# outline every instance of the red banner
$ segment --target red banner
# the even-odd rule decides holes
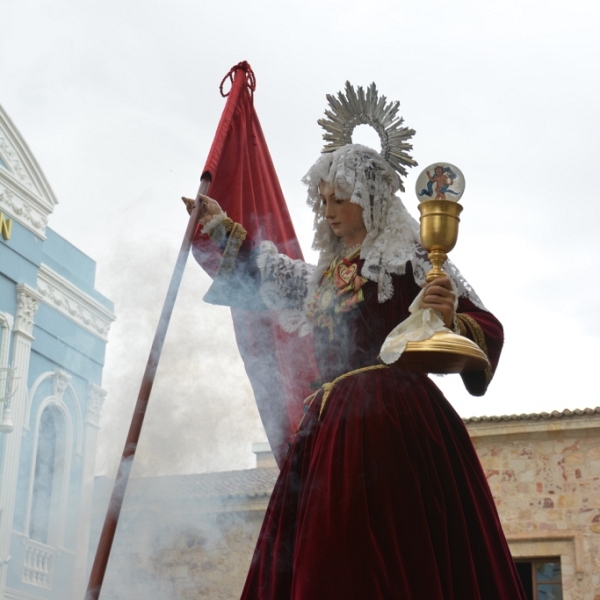
[[[279,182],[253,103],[255,84],[254,73],[246,61],[233,67],[221,83],[221,92],[227,100],[202,176],[211,180],[210,196],[216,199],[231,219],[242,224],[247,231],[252,244],[265,240],[275,243],[279,251],[293,258],[301,259],[302,255]],[[316,378],[310,336],[299,338],[285,333],[268,311],[231,308],[238,347],[254,391],[256,401],[270,444],[279,463],[284,455],[291,432],[295,430],[302,413],[302,400],[310,393],[309,382]],[[204,235],[198,232],[194,240],[194,256],[212,277],[217,272],[219,256],[215,252],[214,244]],[[231,89],[227,94],[223,93],[223,84],[231,81]]]

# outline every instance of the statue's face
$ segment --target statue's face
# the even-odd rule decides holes
[[[341,239],[347,247],[362,243],[366,235],[366,230],[363,219],[361,206],[346,199],[336,197],[334,186],[327,182],[321,181],[319,188],[319,195],[322,202],[323,214],[330,226],[333,233]]]

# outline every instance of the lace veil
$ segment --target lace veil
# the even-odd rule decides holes
[[[393,294],[391,274],[405,274],[407,262],[411,262],[416,283],[425,285],[425,274],[431,267],[426,252],[420,243],[419,224],[408,212],[396,193],[402,185],[399,175],[376,151],[358,144],[348,144],[336,150],[322,155],[303,178],[303,182],[308,186],[308,203],[315,213],[314,222],[315,234],[312,248],[320,252],[319,262],[309,284],[309,298],[332,260],[344,250],[341,239],[334,235],[324,216],[319,191],[321,179],[333,186],[337,197],[347,199],[361,206],[367,235],[362,244],[360,257],[365,261],[360,275],[377,283],[379,303],[389,300]],[[459,296],[467,297],[479,307],[484,308],[478,296],[449,259],[446,264],[446,271],[456,287]]]

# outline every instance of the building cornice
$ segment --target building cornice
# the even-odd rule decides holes
[[[4,212],[7,216],[13,219],[43,239],[45,239],[45,231],[52,208],[41,202],[39,198],[17,182],[9,178],[3,169],[0,169],[0,211]]]
[[[600,407],[592,408],[557,411],[516,415],[492,416],[472,417],[463,419],[472,438],[494,436],[520,435],[530,433],[588,430],[600,429]]]
[[[111,311],[46,265],[41,264],[38,272],[37,289],[42,301],[62,314],[78,325],[104,341],[107,341],[110,324],[117,318]]]

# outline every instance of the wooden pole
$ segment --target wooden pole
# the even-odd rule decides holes
[[[201,179],[195,206],[190,217],[167,293],[143,377],[128,434],[123,451],[121,460],[95,556],[86,593],[85,600],[97,600],[100,594],[105,573],[132,465],[139,439],[166,334],[195,232],[203,209],[203,203],[198,201],[200,194],[206,194],[210,183],[209,178]]]

